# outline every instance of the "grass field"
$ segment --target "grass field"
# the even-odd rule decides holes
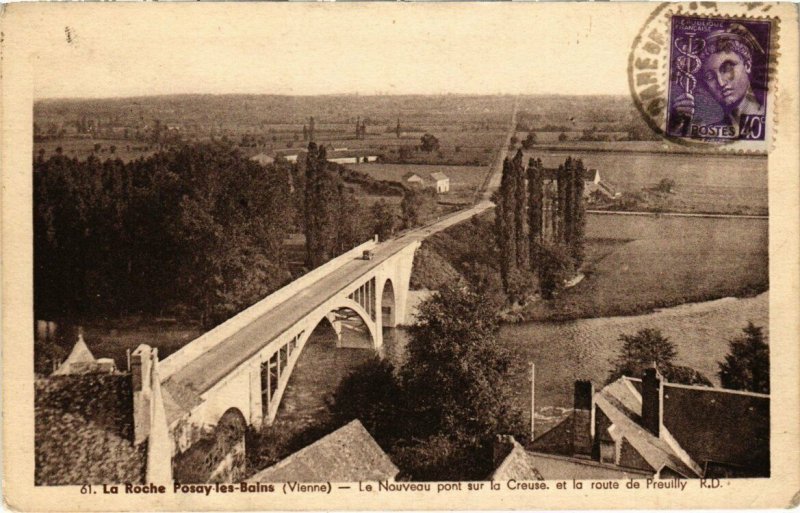
[[[748,296],[768,290],[768,226],[766,220],[750,219],[724,219],[610,215],[591,215],[587,216],[587,278],[549,304],[535,303],[528,308],[525,318],[535,320],[568,319],[640,314],[658,308],[731,296]]]

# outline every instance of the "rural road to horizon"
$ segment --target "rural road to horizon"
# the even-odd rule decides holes
[[[516,133],[517,117],[519,102],[519,97],[516,97],[512,113],[509,129],[500,147],[494,162],[493,162],[488,180],[483,187],[482,196],[484,200],[489,200],[493,191],[499,188],[501,182],[503,162],[507,156],[511,137]]]

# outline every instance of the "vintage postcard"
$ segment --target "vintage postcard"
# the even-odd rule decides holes
[[[389,3],[17,4],[0,7],[0,66],[2,93],[3,496],[7,509],[23,511],[458,510],[664,508],[787,508],[800,503],[800,161],[797,6],[778,3]]]

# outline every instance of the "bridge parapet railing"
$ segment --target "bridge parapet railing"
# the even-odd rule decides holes
[[[186,345],[160,362],[159,367],[162,382],[196,358],[223,341],[273,308],[296,294],[301,290],[314,283],[347,262],[362,256],[364,250],[372,249],[378,244],[373,238],[365,242],[310,271],[214,328]]]

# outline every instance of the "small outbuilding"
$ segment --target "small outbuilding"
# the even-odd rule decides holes
[[[436,172],[429,174],[435,188],[436,192],[440,194],[449,192],[450,186],[450,180],[448,176],[441,172]]]
[[[408,185],[418,187],[423,187],[425,183],[424,179],[419,175],[413,172],[409,172],[403,175],[403,182]]]
[[[274,158],[267,154],[262,152],[250,158],[250,160],[254,161],[262,165],[269,165],[274,163]]]

